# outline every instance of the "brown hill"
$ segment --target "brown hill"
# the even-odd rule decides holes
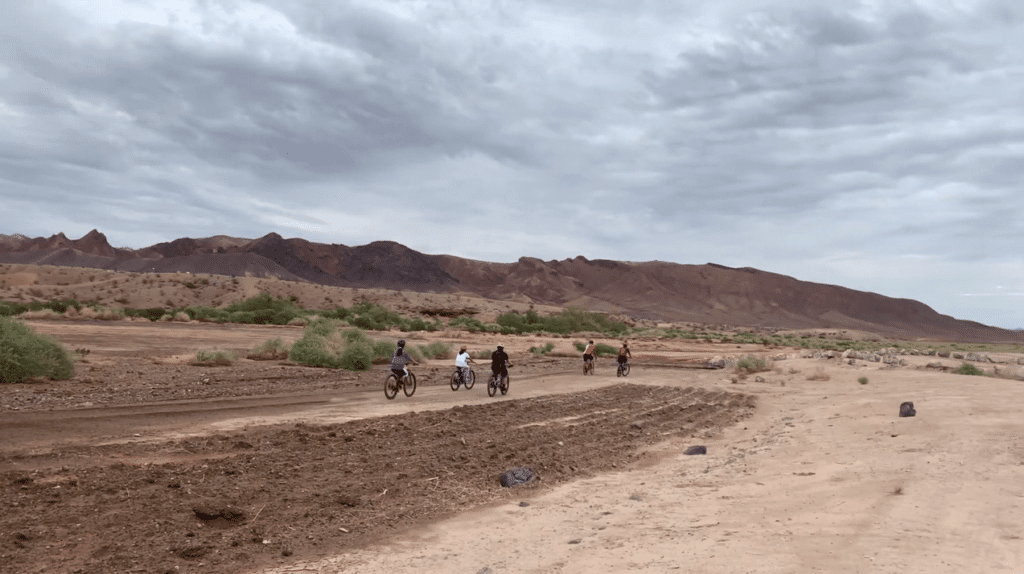
[[[329,286],[447,294],[474,295],[507,303],[582,307],[590,310],[650,319],[787,329],[814,328],[856,329],[903,337],[929,336],[968,341],[1024,341],[1024,333],[1008,331],[942,315],[920,302],[812,282],[750,268],[736,269],[714,264],[690,265],[653,261],[640,263],[574,258],[555,262],[525,257],[514,263],[491,263],[444,255],[426,255],[389,240],[355,247],[284,238],[274,232],[255,240],[218,236],[201,239],[184,238],[135,250],[113,249],[102,234],[94,230],[79,240],[70,240],[63,235],[32,239],[17,235],[0,236],[0,263],[10,263],[94,268],[141,273],[181,272],[277,278]]]

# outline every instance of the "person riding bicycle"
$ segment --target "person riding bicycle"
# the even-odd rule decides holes
[[[625,364],[631,356],[630,350],[626,341],[623,341],[622,346],[618,351],[617,361],[619,364],[619,368],[621,369],[623,364]]]
[[[409,374],[405,366],[410,362],[415,365],[420,364],[408,354],[405,349],[406,342],[400,339],[397,343],[397,347],[392,356],[391,361],[391,370],[401,381]]]
[[[592,339],[587,346],[584,351],[583,358],[584,362],[586,363],[594,360],[596,347]]]
[[[462,346],[455,360],[456,370],[458,371],[460,379],[459,380],[465,384],[469,373],[469,364],[474,364],[474,363],[469,354],[466,346]]]
[[[508,355],[506,354],[502,345],[498,345],[492,354],[491,359],[492,363],[491,367],[493,374],[501,376],[502,380],[508,377],[508,373],[507,366],[512,366],[511,363],[508,363],[509,359]]]

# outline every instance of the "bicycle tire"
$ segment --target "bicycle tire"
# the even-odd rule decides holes
[[[384,393],[387,399],[391,400],[397,396],[399,384],[397,378],[394,374],[390,374],[387,378],[385,382],[384,389]]]
[[[497,391],[498,383],[493,375],[488,381],[488,386],[487,388],[488,396],[494,397]]]
[[[624,377],[628,376],[628,375],[630,371],[630,367],[629,363],[623,363],[621,368],[622,376]]]
[[[468,390],[474,386],[475,382],[475,372],[471,369],[467,378],[464,382],[465,388]]]
[[[460,385],[461,381],[460,380],[459,373],[456,369],[456,371],[452,376],[450,384],[452,390],[457,391]]]
[[[407,397],[411,397],[414,393],[416,389],[416,378],[413,373],[409,373],[406,383],[404,385],[404,392]]]
[[[502,395],[506,395],[509,389],[510,383],[510,375],[509,377],[505,377],[499,387]]]

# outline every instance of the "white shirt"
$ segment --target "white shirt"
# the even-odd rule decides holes
[[[457,357],[455,363],[457,367],[468,367],[467,360],[471,356],[466,352],[460,352]]]

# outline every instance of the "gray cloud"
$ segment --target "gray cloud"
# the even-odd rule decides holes
[[[751,266],[812,280],[922,300],[943,312],[1004,326],[1024,326],[1024,314],[997,313],[998,304],[1024,288],[1018,249],[1022,235],[1019,165],[1024,148],[1024,121],[1016,111],[1023,91],[1024,11],[1016,2],[832,2],[817,7],[804,2],[735,0],[695,5],[675,2],[475,3],[244,1],[153,2],[104,0],[99,7],[55,1],[18,4],[0,25],[0,226],[7,233],[76,235],[98,227],[116,243],[139,246],[184,236],[281,234],[350,245],[391,238],[418,249],[489,259],[587,257]]]

